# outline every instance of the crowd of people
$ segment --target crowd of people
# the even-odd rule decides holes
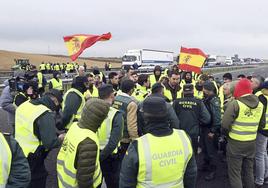
[[[216,157],[219,150],[222,152],[221,159],[226,162],[228,169],[228,175],[231,188],[245,188],[261,187],[268,182],[267,138],[268,134],[268,124],[266,119],[268,115],[267,103],[268,95],[268,81],[259,75],[254,76],[240,75],[234,79],[231,73],[224,73],[222,81],[209,75],[180,70],[176,65],[163,71],[160,66],[155,66],[153,74],[138,74],[132,66],[118,72],[110,72],[107,78],[98,68],[88,74],[83,66],[77,67],[77,76],[74,77],[70,88],[64,92],[59,70],[54,70],[52,79],[47,82],[41,74],[41,63],[40,71],[20,72],[10,79],[1,96],[1,106],[8,114],[8,126],[12,127],[14,131],[10,134],[0,133],[1,159],[3,168],[0,172],[0,186],[13,187],[45,187],[47,174],[44,161],[50,151],[54,148],[59,148],[56,167],[58,187],[101,187],[104,179],[108,188],[161,187],[180,187],[191,188],[198,187],[196,183],[197,174],[203,171],[209,172],[205,177],[205,181],[213,181],[216,177]],[[203,157],[203,164],[197,165],[196,157]],[[49,90],[44,92],[45,85],[49,85]]]

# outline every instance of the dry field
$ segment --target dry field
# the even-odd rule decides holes
[[[15,63],[14,59],[19,58],[26,58],[30,60],[30,63],[39,66],[42,62],[63,63],[71,62],[70,58],[66,56],[56,55],[37,54],[23,53],[19,52],[15,52],[0,50],[0,71],[10,70],[10,69]],[[88,59],[83,58],[79,58],[76,62],[80,65],[84,65],[84,61],[86,63],[88,68],[92,67],[97,66],[100,68],[104,68],[104,64],[107,62],[111,62],[113,66],[113,68],[121,67],[121,64],[118,58],[116,61],[113,59],[110,61],[109,58],[105,59],[106,58],[86,58]]]

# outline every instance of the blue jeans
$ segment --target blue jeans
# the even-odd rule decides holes
[[[261,185],[264,183],[264,179],[268,177],[268,164],[267,149],[267,145],[268,137],[265,136],[259,133],[257,134],[256,145],[256,149],[255,164],[256,162],[255,169],[256,177],[255,182],[256,184]]]

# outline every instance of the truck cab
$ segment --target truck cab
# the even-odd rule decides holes
[[[140,67],[142,63],[141,58],[141,50],[128,50],[127,53],[126,52],[122,58],[122,66],[128,65],[132,65],[136,63],[139,67]]]

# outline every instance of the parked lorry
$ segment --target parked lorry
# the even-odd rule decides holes
[[[122,66],[130,65],[134,65],[134,64],[140,68],[138,69],[147,69],[155,67],[156,65],[160,65],[163,69],[173,64],[173,61],[174,57],[173,52],[156,50],[148,49],[137,49],[135,50],[128,50],[124,55],[122,59]]]

